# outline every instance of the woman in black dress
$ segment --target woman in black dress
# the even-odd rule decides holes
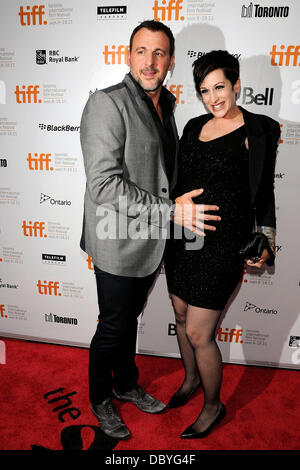
[[[222,357],[215,340],[215,331],[222,311],[241,278],[245,261],[238,253],[243,243],[252,232],[255,221],[268,238],[273,252],[275,245],[275,209],[273,180],[277,146],[280,133],[279,123],[266,116],[251,113],[236,105],[236,95],[240,92],[239,61],[226,51],[213,51],[198,59],[193,65],[195,86],[210,114],[191,119],[185,127],[180,143],[179,166],[179,179],[173,196],[177,203],[181,201],[179,195],[196,188],[204,188],[204,193],[193,200],[198,204],[217,204],[221,221],[215,223],[216,230],[205,233],[203,246],[200,250],[201,240],[196,234],[194,248],[191,239],[191,232],[184,237],[175,236],[168,242],[165,262],[168,287],[175,313],[178,343],[185,370],[185,380],[168,403],[170,408],[184,405],[192,394],[201,384],[204,392],[204,405],[196,421],[181,434],[181,438],[202,438],[225,416],[225,405],[219,400],[222,377]],[[268,259],[268,253],[266,249],[259,260],[247,260],[247,264],[260,268]]]

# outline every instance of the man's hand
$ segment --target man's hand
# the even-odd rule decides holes
[[[197,189],[184,194],[181,196],[175,199],[175,208],[173,220],[176,224],[181,225],[194,232],[199,235],[205,236],[204,230],[216,230],[216,227],[206,224],[205,221],[221,221],[221,216],[206,214],[207,211],[216,211],[220,209],[216,205],[196,204],[191,200],[194,198],[201,195],[204,191],[203,189]]]

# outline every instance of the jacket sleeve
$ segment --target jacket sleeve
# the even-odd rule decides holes
[[[144,190],[124,175],[124,149],[126,138],[126,126],[122,114],[112,99],[105,92],[97,91],[90,96],[82,114],[80,130],[80,137],[87,182],[87,190],[93,203],[97,205],[107,205],[113,210],[121,213],[127,217],[132,217],[153,225],[164,226],[169,219],[173,203],[170,199],[156,196]]]
[[[280,128],[279,123],[267,117],[268,126],[266,126],[266,152],[263,171],[261,181],[256,200],[256,221],[258,226],[276,227],[275,205],[274,186],[274,177],[277,149],[280,136]]]

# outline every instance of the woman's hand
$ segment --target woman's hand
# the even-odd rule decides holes
[[[246,260],[247,265],[251,266],[252,267],[261,268],[269,258],[269,255],[267,249],[264,249],[261,257],[255,260],[251,260],[251,259]]]

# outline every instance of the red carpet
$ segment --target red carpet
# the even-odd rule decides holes
[[[209,436],[200,440],[181,440],[178,435],[198,416],[203,398],[202,392],[198,391],[188,404],[182,408],[170,410],[160,415],[148,415],[140,411],[132,404],[115,401],[116,406],[132,433],[132,437],[126,441],[118,441],[108,438],[99,431],[96,419],[90,409],[88,397],[88,350],[77,348],[3,339],[6,347],[6,364],[0,364],[0,398],[1,402],[0,417],[0,450],[7,450],[113,450],[295,450],[300,448],[299,425],[300,410],[299,397],[299,371],[224,364],[224,377],[221,397],[227,408],[227,416]],[[180,360],[145,356],[136,356],[140,372],[140,385],[166,403],[182,381],[183,373]]]

